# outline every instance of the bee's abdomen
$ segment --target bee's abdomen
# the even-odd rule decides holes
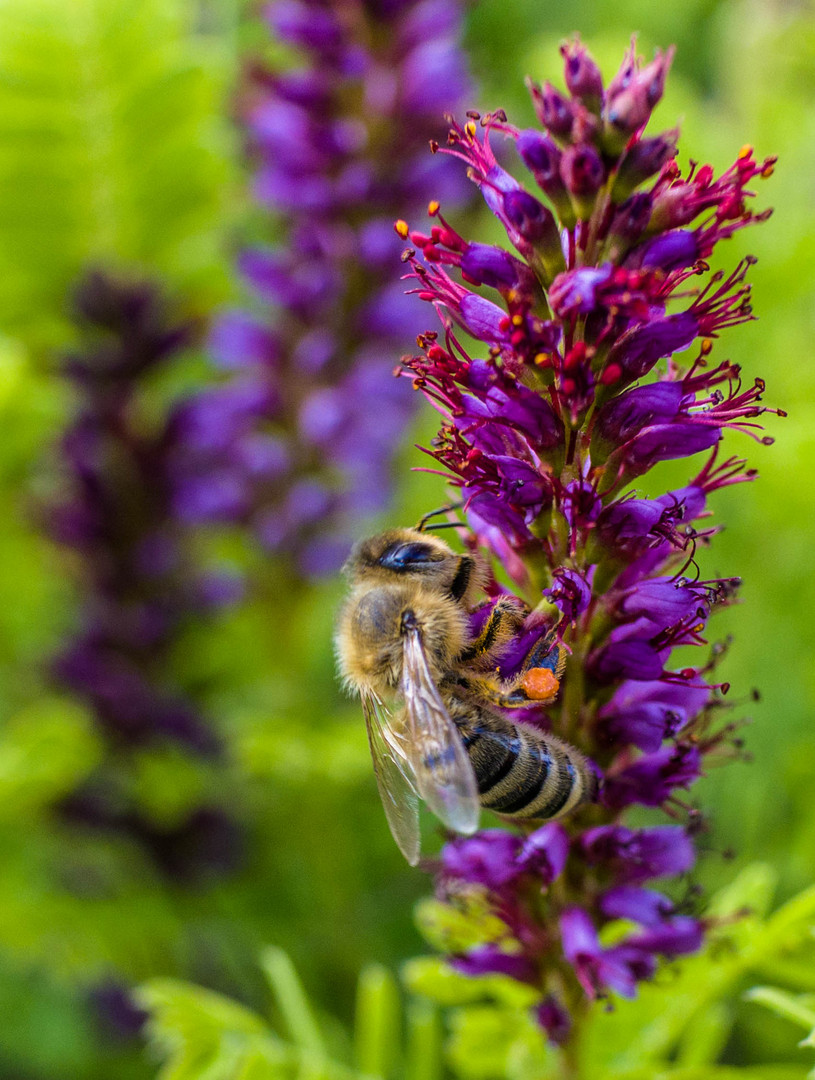
[[[487,724],[475,724],[462,734],[478,783],[480,800],[483,806],[501,815],[522,818],[553,818],[564,814],[593,796],[595,783],[591,768],[580,753],[553,736],[538,734],[495,717]]]

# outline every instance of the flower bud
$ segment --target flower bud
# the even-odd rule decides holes
[[[682,229],[676,229],[658,235],[645,246],[639,261],[643,268],[659,269],[665,272],[692,266],[700,256],[697,238],[693,231]]]
[[[553,235],[558,251],[560,247],[559,234],[552,214],[541,202],[523,190],[516,190],[508,193],[504,198],[504,211],[509,222],[518,232],[523,239],[534,245],[538,244],[545,239],[551,241]]]
[[[623,158],[613,184],[612,197],[614,202],[619,203],[645,181],[659,172],[667,161],[671,160],[676,156],[679,131],[675,130],[656,137],[641,139],[628,149]]]
[[[611,261],[616,264],[620,263],[633,245],[638,241],[645,231],[650,221],[652,212],[652,202],[650,194],[646,192],[636,192],[618,207],[612,219],[609,229],[608,254]]]
[[[600,156],[593,146],[586,144],[568,147],[564,152],[560,164],[560,172],[564,183],[572,198],[572,202],[579,217],[586,220],[590,217],[595,205],[595,197],[605,181],[606,171]]]
[[[570,134],[574,117],[574,113],[572,103],[547,82],[542,87],[536,84],[530,84],[530,89],[536,114],[543,125],[555,138],[566,139]]]
[[[565,60],[564,71],[566,85],[572,95],[583,100],[588,108],[598,111],[603,96],[603,85],[602,76],[599,68],[578,38],[561,48],[561,53]]]
[[[462,273],[473,283],[487,285],[497,289],[517,288],[519,280],[519,262],[506,251],[496,246],[477,243],[468,244],[462,255],[460,264]]]
[[[629,62],[622,78],[615,79],[609,87],[603,112],[606,125],[604,136],[604,147],[608,152],[616,155],[620,153],[631,135],[643,127],[649,120],[651,112],[662,96],[666,76],[675,50],[669,49],[665,55],[658,52],[654,60],[641,71],[632,70]]]
[[[504,213],[508,222],[518,233],[521,238],[533,247],[534,254],[530,260],[547,282],[552,280],[556,275],[565,269],[565,262],[562,249],[559,229],[552,213],[538,200],[524,190],[513,190],[504,196]],[[535,265],[538,261],[534,256],[539,256],[540,266]]]
[[[515,143],[521,159],[532,174],[537,184],[553,203],[563,226],[572,227],[575,222],[571,201],[560,172],[561,152],[556,144],[550,137],[535,129],[526,129],[520,133]]]

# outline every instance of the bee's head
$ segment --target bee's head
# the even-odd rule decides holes
[[[377,580],[390,583],[400,581],[417,583],[463,602],[467,601],[477,587],[476,561],[470,556],[457,554],[440,537],[415,529],[410,528],[390,530],[359,542],[354,548],[344,568],[353,582]]]

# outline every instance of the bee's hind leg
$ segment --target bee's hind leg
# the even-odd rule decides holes
[[[566,664],[567,654],[562,645],[554,644],[552,634],[543,637],[534,645],[525,658],[516,680],[516,692],[520,691],[528,701],[547,704],[553,701],[557,695]]]
[[[561,646],[553,643],[553,634],[548,634],[537,641],[525,658],[519,674],[524,675],[532,669],[545,669],[550,671],[559,681],[565,668],[567,655],[566,650]]]

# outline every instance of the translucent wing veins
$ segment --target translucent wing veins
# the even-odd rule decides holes
[[[378,788],[390,829],[397,844],[410,865],[415,866],[419,862],[420,848],[420,833],[417,795],[410,775],[403,735],[394,728],[392,715],[375,693],[368,691],[361,695],[362,705]]]
[[[476,777],[460,735],[441,697],[430,671],[422,644],[420,629],[414,625],[406,627],[404,635],[402,687],[406,716],[406,748],[419,795],[444,824],[457,832],[470,834],[478,828],[480,809]]]

